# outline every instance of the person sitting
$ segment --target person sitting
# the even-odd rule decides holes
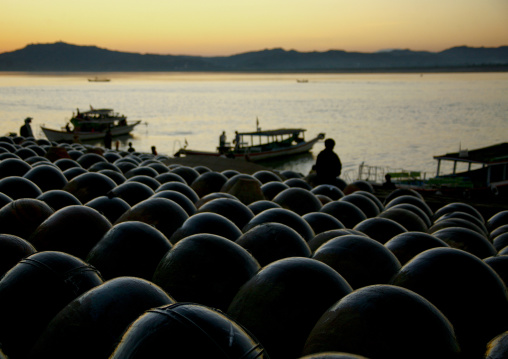
[[[383,188],[388,189],[395,189],[396,187],[394,183],[392,182],[391,181],[391,175],[387,173],[385,176],[385,182],[383,184]]]
[[[156,156],[157,154],[156,147],[154,146],[151,147],[152,154]]]
[[[324,141],[325,147],[318,155],[316,161],[315,168],[317,179],[319,184],[329,184],[334,185],[337,181],[337,177],[339,177],[341,173],[342,165],[339,157],[333,150],[335,145],[335,141],[330,138]]]
[[[128,144],[128,149],[127,151],[131,153],[134,152],[135,152],[135,150],[132,146],[132,144],[130,141]]]
[[[23,137],[27,138],[28,137],[33,137],[33,134],[30,123],[31,123],[32,118],[28,117],[24,120],[24,125],[20,127],[20,136]]]

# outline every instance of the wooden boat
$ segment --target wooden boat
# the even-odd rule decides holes
[[[488,196],[508,196],[508,142],[473,150],[463,150],[433,157],[437,162],[437,171],[434,177],[426,178],[426,174],[418,171],[391,170],[379,167],[365,165],[364,163],[360,164],[357,179],[364,180],[380,185],[384,181],[386,173],[390,175],[393,184],[399,188],[410,188],[422,192],[438,192],[442,194],[459,194],[464,198]],[[447,162],[452,166],[451,173],[442,174],[443,162]],[[458,165],[462,165],[466,170],[458,171]]]
[[[94,109],[91,107],[90,111],[83,112],[77,111],[62,130],[56,130],[40,126],[48,140],[58,142],[71,142],[77,140],[83,141],[100,139],[104,138],[108,130],[110,130],[112,137],[129,134],[141,121],[137,121],[129,123],[127,121],[127,117],[114,112],[112,109]],[[72,130],[70,124],[74,125]]]
[[[218,147],[216,152],[194,150],[188,149],[185,146],[175,153],[174,157],[199,155],[200,156],[222,156],[232,158],[238,158],[254,162],[285,156],[298,154],[310,151],[316,142],[324,139],[326,134],[322,133],[307,142],[304,138],[305,129],[289,129],[283,128],[279,129],[239,133],[236,134],[235,146],[224,145]]]
[[[103,78],[96,77],[92,78],[89,78],[88,81],[91,82],[110,82],[110,79],[108,78]]]

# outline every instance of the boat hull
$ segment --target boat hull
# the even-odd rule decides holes
[[[323,138],[319,136],[311,140],[299,143],[291,146],[265,151],[258,151],[254,148],[250,148],[240,151],[232,151],[226,154],[222,154],[218,152],[203,151],[181,148],[174,156],[192,156],[196,155],[203,156],[219,157],[220,156],[233,157],[236,159],[242,159],[253,162],[257,162],[274,158],[295,155],[307,152],[311,150],[316,142]]]
[[[75,131],[77,132],[71,132],[56,130],[41,126],[41,130],[42,129],[46,137],[49,141],[62,142],[70,142],[74,141],[76,135],[80,141],[84,141],[102,139],[104,138],[106,133],[105,131],[84,132]],[[117,136],[126,135],[130,133],[134,128],[136,126],[142,122],[137,120],[136,122],[122,126],[116,126],[111,128],[111,133],[113,137]]]

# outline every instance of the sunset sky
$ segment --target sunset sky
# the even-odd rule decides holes
[[[33,43],[52,43],[58,41],[79,45],[94,45],[112,50],[145,53],[216,56],[279,47],[301,51],[325,51],[331,49],[366,52],[397,48],[417,50],[440,51],[458,45],[494,47],[508,44],[508,0],[269,0],[144,0],[92,0],[80,1],[58,0],[0,0],[0,53],[17,50]]]

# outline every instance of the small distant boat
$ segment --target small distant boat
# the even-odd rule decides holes
[[[108,82],[112,81],[108,78],[104,78],[97,77],[93,78],[89,78],[88,81],[91,82]]]
[[[116,113],[111,109],[93,109],[92,106],[90,111],[82,112],[78,109],[67,124],[62,130],[56,130],[40,126],[48,140],[58,142],[71,142],[77,139],[83,141],[100,139],[104,138],[109,128],[113,137],[129,134],[141,121],[139,120],[128,124],[126,116]],[[72,130],[70,124],[74,125]]]
[[[297,79],[297,82],[300,83],[308,83],[308,79]]]
[[[175,153],[175,157],[184,156],[211,156],[215,157],[222,156],[232,158],[237,158],[255,162],[280,157],[299,154],[310,151],[316,142],[324,139],[326,134],[322,133],[307,142],[304,138],[305,129],[289,129],[283,128],[279,129],[250,132],[237,133],[235,146],[224,145],[218,147],[216,152],[194,150],[188,149],[185,146]]]

